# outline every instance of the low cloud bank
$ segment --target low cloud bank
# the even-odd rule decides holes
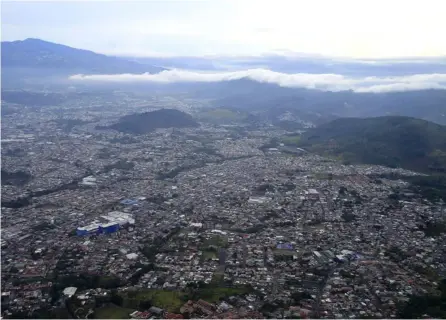
[[[85,81],[110,82],[136,82],[173,83],[214,82],[230,81],[244,79],[248,79],[262,83],[276,84],[283,87],[317,89],[325,91],[337,91],[352,90],[356,92],[382,92],[411,91],[425,89],[446,89],[446,74],[419,74],[407,76],[381,77],[367,77],[359,78],[349,77],[337,74],[316,74],[304,73],[288,74],[272,71],[265,69],[250,69],[242,71],[209,73],[211,72],[198,72],[175,69],[160,72],[156,74],[125,74],[103,75],[84,75],[80,74],[71,76],[70,80]]]

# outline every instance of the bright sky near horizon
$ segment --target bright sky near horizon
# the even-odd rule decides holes
[[[26,38],[37,38],[103,53],[144,56],[157,55],[255,55],[274,52],[314,54],[358,58],[378,58],[446,56],[446,44],[444,40],[446,3],[441,0],[304,0],[274,0],[268,1],[250,0],[164,1],[59,1],[43,2],[1,1],[2,41],[22,40]]]

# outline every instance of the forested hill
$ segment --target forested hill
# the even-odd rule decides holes
[[[199,124],[188,114],[175,109],[161,109],[155,111],[138,114],[127,115],[121,118],[117,123],[110,126],[109,128],[125,133],[138,134],[144,134],[149,133],[158,128],[176,128],[197,127]]]
[[[371,118],[340,118],[308,131],[301,137],[299,145],[311,151],[328,155],[334,155],[347,163],[362,163],[377,164],[395,167],[400,167],[425,172],[441,172],[446,173],[446,126],[439,125],[428,121],[408,117],[394,116]]]

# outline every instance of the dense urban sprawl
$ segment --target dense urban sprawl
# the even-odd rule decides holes
[[[347,165],[284,145],[280,148],[262,148],[270,139],[284,133],[275,127],[250,128],[242,134],[233,127],[200,122],[200,128],[160,129],[145,135],[130,135],[111,130],[98,130],[96,126],[111,123],[122,115],[142,110],[143,102],[122,98],[122,106],[109,109],[104,101],[86,102],[89,106],[66,106],[62,117],[57,108],[33,109],[2,116],[2,313],[6,317],[16,314],[31,315],[38,309],[63,309],[69,301],[71,315],[84,318],[112,307],[134,318],[274,318],[297,317],[352,318],[367,317],[382,318],[397,317],[398,306],[407,301],[411,295],[427,293],[436,288],[438,277],[446,271],[446,255],[445,234],[435,233],[434,226],[444,213],[443,203],[432,203],[407,190],[407,181],[384,178],[392,173],[402,176],[419,174],[405,170],[367,165]],[[155,107],[179,102],[165,98],[149,102]],[[182,104],[181,110],[189,110],[188,104]],[[144,296],[151,304],[143,305]]]

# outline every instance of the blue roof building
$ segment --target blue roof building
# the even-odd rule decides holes
[[[125,199],[119,202],[122,204],[127,205],[134,205],[138,204],[138,200],[129,199]]]

